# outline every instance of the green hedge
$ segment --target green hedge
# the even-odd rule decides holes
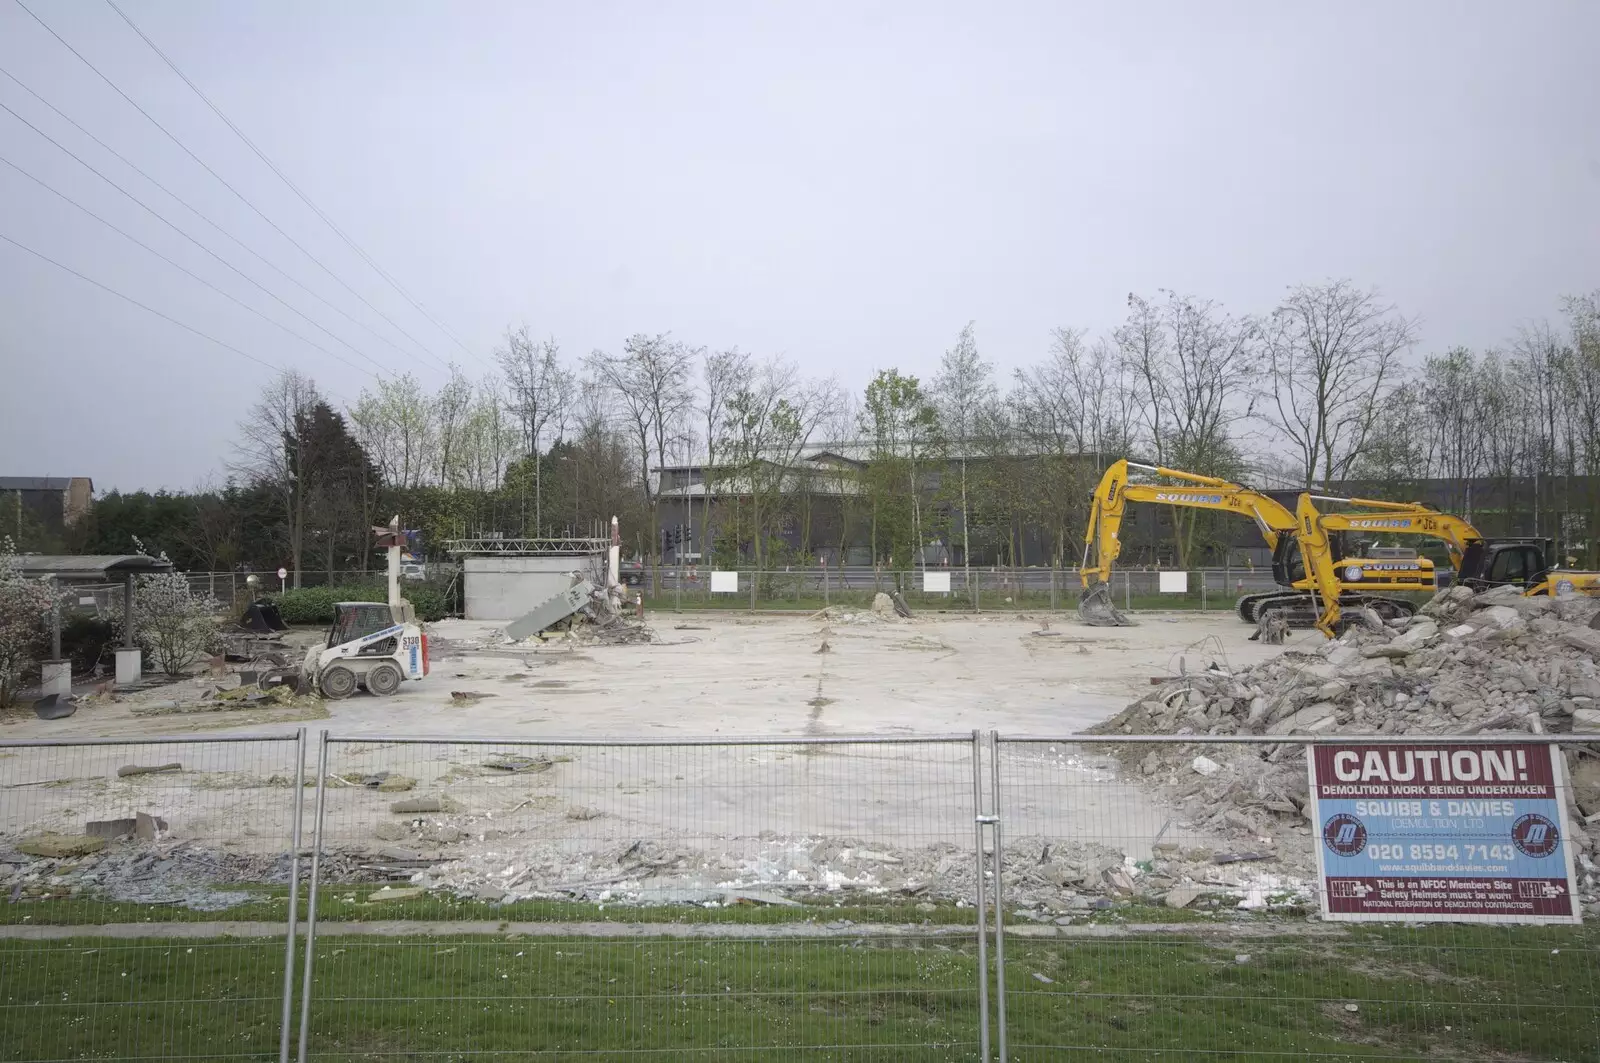
[[[387,600],[387,589],[381,585],[351,585],[343,586],[303,588],[266,596],[278,606],[283,620],[289,624],[332,624],[333,608],[336,603],[349,601],[382,602]],[[403,597],[412,603],[419,619],[430,622],[442,619],[447,615],[447,600],[442,590],[428,585],[414,585],[403,588]]]

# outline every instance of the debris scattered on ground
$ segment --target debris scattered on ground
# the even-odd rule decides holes
[[[453,702],[458,706],[470,704],[475,701],[495,696],[493,694],[470,691],[451,691],[450,695]]]
[[[33,710],[39,719],[48,720],[55,720],[69,717],[75,713],[78,707],[77,700],[70,695],[64,697],[58,693],[51,693],[38,698],[33,704]]]
[[[1257,625],[1257,630],[1251,637],[1251,641],[1258,641],[1265,645],[1282,645],[1286,641],[1290,631],[1288,619],[1279,612],[1273,611],[1260,618]]]
[[[482,766],[498,772],[515,773],[535,773],[549,770],[555,762],[546,754],[540,753],[531,757],[503,754],[494,755],[484,760]]]
[[[1364,623],[1309,653],[1292,650],[1248,669],[1192,671],[1167,682],[1092,731],[1100,734],[1283,735],[1282,744],[1126,746],[1118,749],[1119,760],[1174,801],[1195,829],[1270,841],[1289,831],[1304,831],[1309,788],[1302,736],[1345,734],[1412,735],[1594,733],[1600,745],[1600,632],[1587,626],[1600,611],[1600,599],[1575,596],[1529,598],[1510,586],[1479,593],[1458,585],[1440,593],[1414,616],[1372,626]],[[1575,803],[1582,817],[1600,815],[1600,761],[1582,749],[1567,750]],[[1274,859],[1291,849],[1311,851],[1306,845],[1266,847],[1250,841],[1230,861]],[[1575,840],[1581,852],[1591,852],[1595,844],[1581,830]]]
[[[160,773],[179,772],[183,770],[180,762],[173,762],[165,764],[149,766],[133,765],[126,765],[118,768],[116,775],[120,778],[138,775]]]
[[[432,813],[458,810],[459,805],[447,798],[435,795],[396,801],[390,805],[391,812],[397,814]]]

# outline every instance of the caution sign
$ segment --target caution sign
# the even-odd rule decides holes
[[[1330,920],[1455,921],[1522,923],[1580,923],[1582,910],[1574,897],[1573,851],[1568,841],[1561,756],[1555,745],[1510,742],[1478,745],[1395,745],[1317,744],[1307,748],[1323,917]]]

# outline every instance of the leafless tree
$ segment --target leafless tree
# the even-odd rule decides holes
[[[1247,399],[1260,365],[1258,326],[1250,319],[1233,319],[1212,302],[1181,297],[1167,290],[1164,304],[1156,305],[1132,293],[1129,297],[1129,318],[1114,334],[1124,369],[1132,381],[1149,441],[1161,465],[1210,474],[1233,473],[1241,458],[1233,430],[1236,423],[1254,412]],[[1188,567],[1195,536],[1197,511],[1173,507],[1177,564]]]
[[[300,588],[309,491],[306,487],[314,481],[318,456],[312,447],[298,442],[316,407],[325,402],[312,379],[290,369],[271,379],[241,425],[233,469],[257,484],[272,489],[281,500],[286,524],[286,537],[292,560],[293,587]]]
[[[1268,367],[1266,415],[1299,459],[1306,484],[1344,479],[1370,439],[1384,400],[1395,384],[1403,352],[1415,341],[1416,323],[1405,318],[1374,289],[1365,291],[1342,279],[1319,284],[1294,286],[1268,319],[1263,330]]]
[[[664,333],[652,337],[637,333],[625,342],[622,355],[613,357],[597,350],[590,356],[589,365],[597,380],[609,388],[639,450],[641,486],[648,504],[650,522],[648,555],[652,560],[652,588],[658,592],[660,564],[659,494],[650,483],[652,463],[665,464],[669,446],[683,429],[683,418],[693,405],[692,365],[697,353]]]
[[[542,471],[545,436],[552,427],[561,424],[573,399],[574,381],[573,374],[561,364],[559,347],[553,338],[537,343],[530,338],[527,325],[514,330],[508,328],[503,346],[496,351],[496,357],[505,375],[510,395],[510,409],[521,423],[526,453],[534,457],[534,527],[543,528],[542,492]]]

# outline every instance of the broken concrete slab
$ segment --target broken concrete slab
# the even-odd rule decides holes
[[[106,840],[114,840],[133,835],[137,821],[132,818],[122,818],[120,819],[88,822],[85,827],[85,834],[90,837]]]
[[[1328,701],[1317,702],[1278,721],[1267,729],[1270,734],[1288,734],[1307,731],[1320,722],[1332,717],[1337,710],[1336,704]]]
[[[422,888],[411,887],[401,888],[392,888],[386,887],[371,894],[367,897],[367,903],[384,903],[417,899],[426,896],[428,891]]]
[[[1204,891],[1192,884],[1180,884],[1167,893],[1163,902],[1168,908],[1185,908],[1203,895]]]
[[[46,858],[65,858],[86,856],[100,851],[105,847],[106,838],[86,835],[65,835],[50,833],[26,839],[16,844],[16,850],[28,855]]]
[[[135,821],[135,834],[141,841],[156,841],[161,834],[167,831],[168,825],[165,819],[141,812],[136,814]]]
[[[390,806],[391,812],[399,814],[412,813],[440,812],[446,809],[445,800],[438,796],[427,796],[393,802]]]

